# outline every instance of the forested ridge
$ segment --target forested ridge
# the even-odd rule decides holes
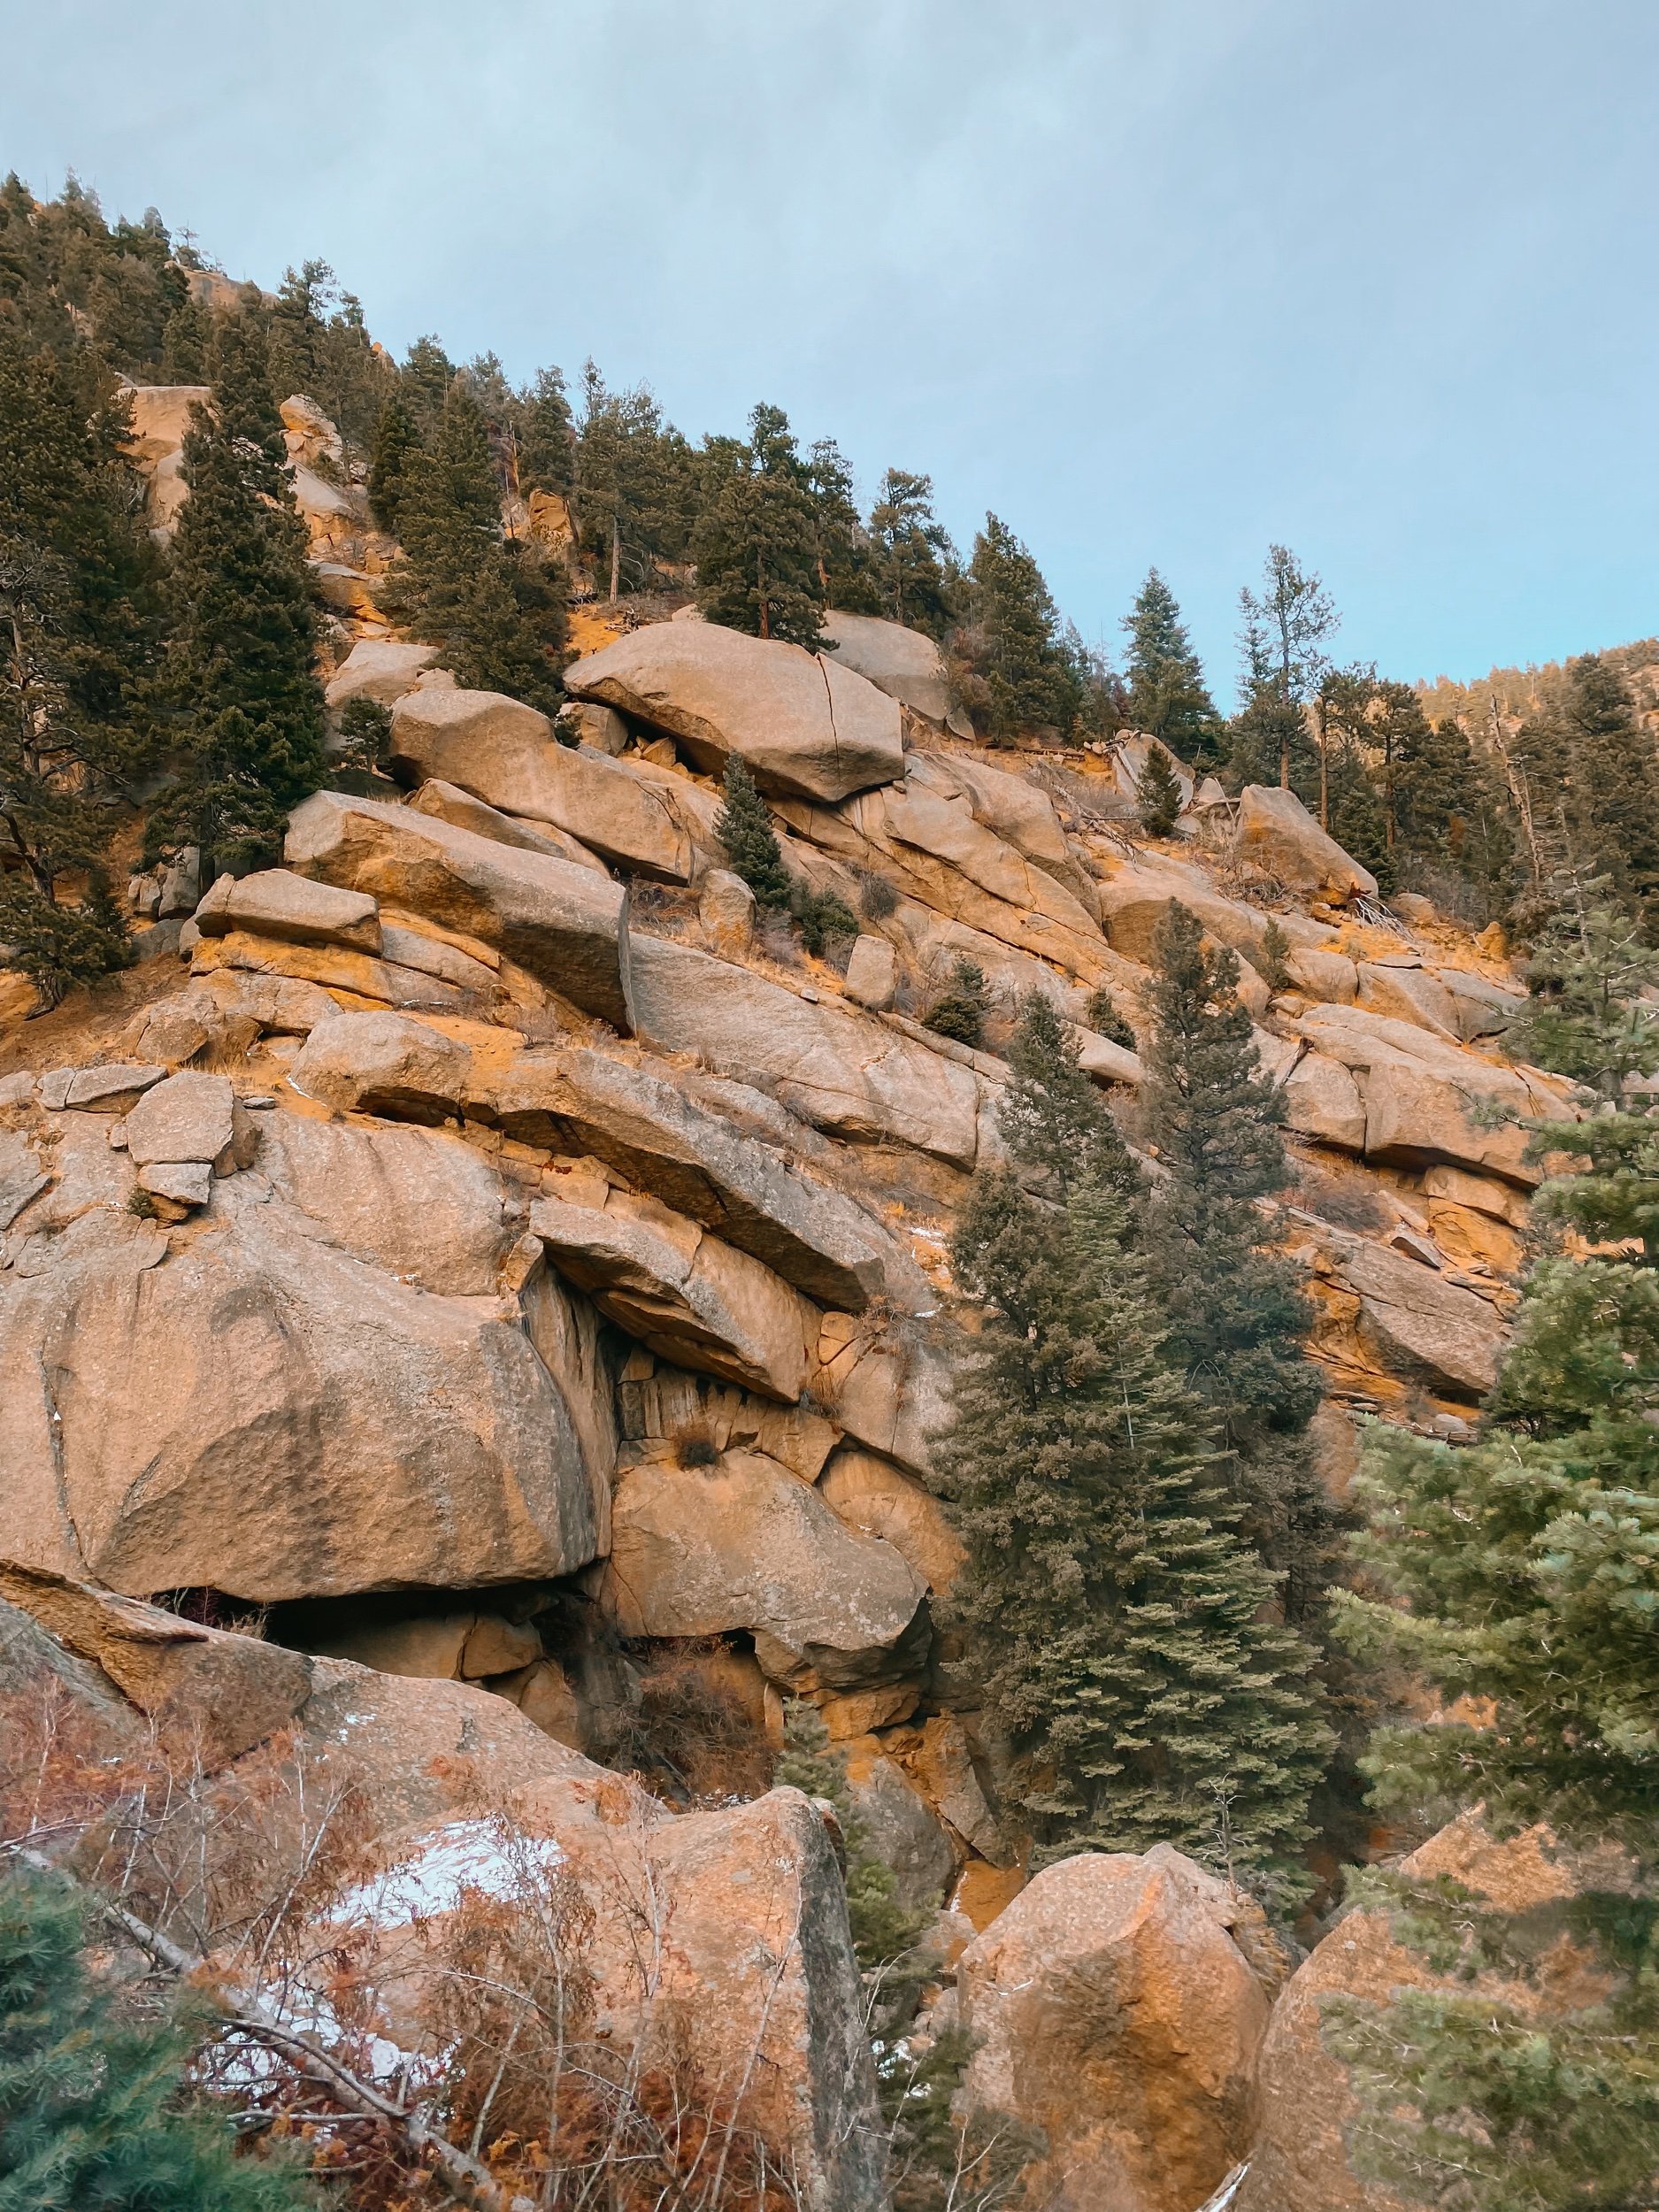
[[[0,189],[0,961],[62,1038],[141,957],[157,884],[196,910],[195,977],[239,931],[242,1026],[134,998],[135,1097],[163,1064],[215,1082],[275,1033],[333,1133],[408,1120],[475,1144],[525,1234],[503,1270],[452,1300],[520,1314],[537,1360],[557,1335],[546,1271],[588,1216],[572,1281],[597,1300],[584,1374],[615,1363],[643,1477],[776,1453],[811,1488],[832,1451],[885,1483],[883,1511],[923,1513],[951,1561],[873,1658],[839,1675],[802,1663],[782,1700],[763,1632],[607,1628],[604,1665],[660,1670],[612,1734],[581,1740],[648,1795],[695,1815],[794,1786],[824,1813],[882,2198],[904,2212],[1069,2202],[1054,2142],[987,2101],[952,1974],[985,1925],[951,1910],[949,1887],[912,1878],[853,1786],[905,1754],[986,1886],[1041,1884],[1081,1858],[1141,1868],[1178,1854],[1217,1928],[1246,1930],[1258,2047],[1341,2068],[1343,2184],[1356,2207],[1525,2212],[1659,2207],[1659,643],[1618,647],[1478,683],[1413,681],[1344,657],[1340,612],[1321,577],[1276,543],[1240,598],[1230,714],[1156,565],[1110,651],[1086,644],[1013,526],[995,514],[959,549],[926,476],[890,466],[865,510],[848,455],[764,402],[741,433],[690,437],[591,362],[514,384],[495,355],[455,361],[435,335],[395,361],[314,260],[273,290],[230,281],[152,212],[114,222],[74,183],[37,202],[15,175]],[[101,1912],[174,1850],[154,1773],[0,1750],[7,1816],[36,1789],[0,1886],[0,2204],[345,2203],[406,2212],[435,2172],[462,2201],[774,2212],[810,2200],[695,2070],[564,2074],[569,1903],[503,2015],[500,1929],[463,1924],[453,2062],[433,2101],[355,2107],[373,2039],[321,2090],[304,2070],[226,2071],[222,2024],[126,1985],[103,2022]],[[638,1159],[557,1106],[492,1091],[483,1027],[605,1064],[622,1029],[632,899],[636,943],[760,979],[771,1009],[726,1057],[663,1019],[697,1111],[787,1136],[789,1171],[864,1158],[886,1233],[935,1217],[936,1270],[828,1310],[858,1352],[894,1325],[893,1372],[930,1346],[944,1382],[909,1459],[826,1380],[822,1280],[626,1185]],[[834,659],[838,620],[866,617],[926,640],[943,678],[927,718],[885,701],[894,764],[824,795],[732,744],[720,767],[676,753],[672,723],[602,703],[571,671],[676,617]],[[472,933],[487,896],[422,938],[419,895],[335,878],[348,916],[258,908],[296,813],[358,801],[570,864],[583,956],[624,979],[572,1005],[517,964],[526,936]],[[394,751],[392,710],[370,689],[329,703],[352,646],[426,648],[426,695],[482,701],[604,790],[624,764],[695,865],[626,829],[520,816]],[[810,1009],[857,1019],[938,1089],[841,1122],[751,1069],[761,1032]],[[1398,1352],[1407,1380],[1391,1397],[1333,1386],[1331,1347],[1401,1302],[1397,1271],[1373,1295],[1364,1265],[1415,1259],[1481,1341]],[[226,1086],[226,1131],[190,1184],[151,1176],[123,1200],[122,1236],[188,1252],[249,1115]],[[557,1623],[597,1603],[561,1566],[522,1620],[491,1618],[513,1661],[464,1677],[525,1698]],[[437,1010],[383,1080],[327,1062],[338,1008]],[[1282,2085],[1236,2199],[1240,2212],[1304,2212]],[[204,1629],[277,1647],[305,1606],[236,1611],[196,1580],[152,1586]],[[1392,1947],[1398,1978],[1288,1998],[1348,1924]],[[59,1170],[0,1156],[1,1259],[32,1279],[27,1209]],[[1118,1990],[1066,1984],[1065,2062],[1085,2072],[1127,2016]],[[165,522],[139,430],[146,389],[183,388],[187,410]],[[0,1141],[34,1144],[69,1078],[22,1067],[0,1097]],[[1486,1887],[1484,1851],[1541,1853],[1551,1910]],[[330,557],[313,515],[334,494],[362,512],[360,570]],[[743,1340],[744,1299],[783,1301],[788,1358]],[[1361,1437],[1352,1487],[1332,1478],[1321,1417]],[[685,1686],[736,1652],[758,1699]],[[1248,2149],[1247,2066],[1212,2144]],[[551,1889],[517,1869],[513,1901],[547,1930]],[[1243,857],[1243,825],[1264,818],[1286,873]],[[980,873],[929,892],[926,867],[967,849]]]

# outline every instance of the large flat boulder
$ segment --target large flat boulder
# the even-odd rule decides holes
[[[266,870],[239,879],[225,874],[217,880],[196,908],[195,918],[203,935],[219,936],[238,929],[311,944],[335,944],[372,954],[381,952],[382,938],[377,901],[370,895],[314,881],[287,870]]]
[[[904,763],[898,703],[848,667],[795,645],[756,639],[712,623],[654,624],[636,630],[565,671],[565,684],[572,697],[602,703],[673,736],[701,768],[718,773],[732,753],[742,757],[763,790],[832,802],[904,776]]]
[[[614,1190],[603,1210],[549,1197],[532,1202],[530,1226],[561,1273],[593,1297],[600,1310],[659,1356],[693,1371],[708,1372],[788,1404],[799,1398],[806,1379],[809,1342],[816,1344],[818,1313],[766,1267],[653,1201],[633,1201]]]
[[[856,1688],[905,1674],[918,1663],[928,1634],[925,1586],[894,1547],[849,1530],[812,1486],[758,1452],[733,1450],[711,1468],[687,1470],[671,1464],[642,1463],[621,1471],[614,1498],[609,1586],[618,1626],[625,1635],[687,1637],[750,1631],[763,1667],[775,1678],[803,1684],[810,1678],[827,1688]]]
[[[1238,856],[1290,889],[1340,903],[1356,895],[1376,898],[1378,880],[1328,835],[1294,793],[1273,787],[1250,785],[1240,792],[1235,836]]]
[[[361,891],[492,946],[581,1009],[631,1033],[627,900],[625,888],[573,864],[514,849],[412,809],[323,791],[303,803],[290,818],[284,855],[290,867],[318,879]]]
[[[878,1454],[848,1445],[836,1452],[819,1478],[822,1494],[840,1517],[860,1533],[888,1542],[903,1556],[933,1594],[941,1595],[949,1589],[966,1555],[940,1502],[918,1480]]]
[[[225,1076],[187,1071],[170,1075],[147,1091],[127,1115],[124,1125],[127,1151],[134,1166],[142,1168],[158,1163],[196,1163],[230,1168],[237,1134],[235,1102],[231,1083]]]
[[[1032,2201],[1071,2212],[1194,2212],[1249,2148],[1254,2072],[1277,1983],[1275,1948],[1259,1909],[1241,1893],[1165,1844],[1141,1855],[1094,1854],[1047,1866],[967,1948],[957,1964],[958,2016],[977,2043],[964,2083],[964,2103],[1041,2129],[1049,2150],[1027,2174]]]
[[[972,1071],[850,1009],[810,1003],[759,975],[668,940],[640,937],[634,941],[632,972],[635,1018],[641,1034],[669,1050],[701,1053],[718,1073],[747,1081],[770,1079],[783,1102],[817,1127],[864,1141],[904,1143],[965,1168],[973,1165],[978,1142],[979,1084]]]
[[[358,696],[391,708],[414,684],[436,658],[439,649],[433,645],[375,639],[358,639],[325,688],[325,698],[329,708],[340,708]]]
[[[826,654],[832,651],[838,664],[855,672],[922,718],[950,727],[959,736],[972,737],[972,726],[960,708],[953,710],[944,659],[935,641],[925,634],[887,619],[831,611],[825,615],[822,633]]]
[[[599,1158],[676,1210],[766,1265],[818,1303],[859,1312],[876,1292],[901,1293],[906,1271],[895,1244],[854,1201],[787,1168],[771,1149],[647,1070],[580,1048],[518,1055],[471,1110],[485,1112],[510,1135]]]
[[[388,760],[393,773],[411,785],[434,779],[469,792],[501,813],[545,824],[572,836],[605,859],[642,875],[667,882],[688,882],[693,870],[692,841],[664,792],[603,752],[558,744],[547,718],[495,693],[424,687],[403,695],[394,712]]]
[[[422,784],[407,803],[411,809],[510,847],[565,859],[602,875],[607,873],[603,862],[580,841],[545,823],[536,826],[502,812],[457,786],[435,779]]]
[[[342,1112],[355,1111],[426,1123],[455,1118],[471,1072],[472,1056],[465,1045],[430,1025],[399,1013],[342,1012],[313,1028],[289,1067],[289,1081],[302,1095]]]
[[[328,1245],[308,1219],[249,1175],[217,1184],[206,1224],[180,1251],[108,1198],[53,1238],[39,1238],[0,1282],[0,1463],[7,1468],[8,1549],[19,1560],[138,1594],[204,1585],[258,1602],[403,1585],[439,1586],[564,1575],[585,1564],[599,1549],[606,1469],[588,1464],[568,1397],[592,1390],[589,1376],[551,1373],[514,1311],[495,1297],[436,1296]]]

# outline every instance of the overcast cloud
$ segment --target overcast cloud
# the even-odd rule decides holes
[[[270,282],[307,254],[326,257],[395,349],[432,329],[458,357],[493,347],[516,377],[594,355],[611,381],[649,380],[687,434],[736,427],[758,397],[785,405],[802,436],[837,435],[867,489],[889,462],[933,473],[943,517],[964,548],[988,506],[1026,539],[1079,627],[1107,642],[1148,563],[1171,579],[1223,691],[1232,682],[1235,595],[1275,538],[1319,568],[1347,617],[1339,649],[1407,677],[1556,657],[1656,631],[1654,435],[1659,9],[1649,0],[362,0],[349,7],[248,0],[0,0],[0,160],[47,192],[73,167],[114,215],[153,205],[232,273]]]

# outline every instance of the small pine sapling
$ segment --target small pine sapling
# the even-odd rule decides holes
[[[791,885],[767,809],[744,762],[734,753],[728,757],[724,780],[724,803],[715,823],[716,833],[724,847],[733,872],[747,884],[762,909],[784,910],[790,904]]]
[[[832,941],[848,941],[858,935],[858,919],[833,891],[813,891],[803,884],[796,884],[790,898],[790,911],[803,948],[814,957],[823,957]]]
[[[1138,1051],[1138,1042],[1135,1032],[1120,1011],[1109,991],[1103,987],[1099,987],[1090,995],[1086,1007],[1086,1025],[1097,1035],[1130,1051]]]
[[[976,1048],[981,1043],[990,1002],[987,983],[982,969],[964,956],[954,961],[947,986],[924,1017],[924,1026],[941,1035]]]
[[[1254,964],[1271,991],[1276,995],[1295,987],[1295,979],[1289,966],[1292,945],[1286,933],[1276,919],[1271,919],[1267,924]]]
[[[1146,767],[1137,786],[1137,804],[1141,828],[1152,838],[1168,838],[1174,831],[1183,803],[1182,787],[1164,749],[1156,742],[1150,746]]]

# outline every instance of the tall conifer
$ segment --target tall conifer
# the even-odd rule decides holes
[[[317,631],[305,532],[293,503],[280,421],[271,395],[263,331],[251,315],[220,318],[211,407],[198,414],[184,442],[184,473],[190,490],[173,543],[169,589],[173,625],[164,681],[180,744],[178,784],[151,821],[151,840],[200,846],[208,866],[242,870],[275,858],[288,811],[323,780],[324,702],[315,670]]]
[[[821,635],[824,588],[818,571],[819,514],[784,411],[763,404],[753,409],[748,445],[726,442],[713,457],[707,499],[694,537],[700,606],[707,619],[762,637],[816,647]]]
[[[1195,767],[1222,756],[1222,725],[1174,595],[1156,567],[1150,570],[1123,626],[1129,636],[1127,713],[1133,727],[1162,741],[1177,756]]]

